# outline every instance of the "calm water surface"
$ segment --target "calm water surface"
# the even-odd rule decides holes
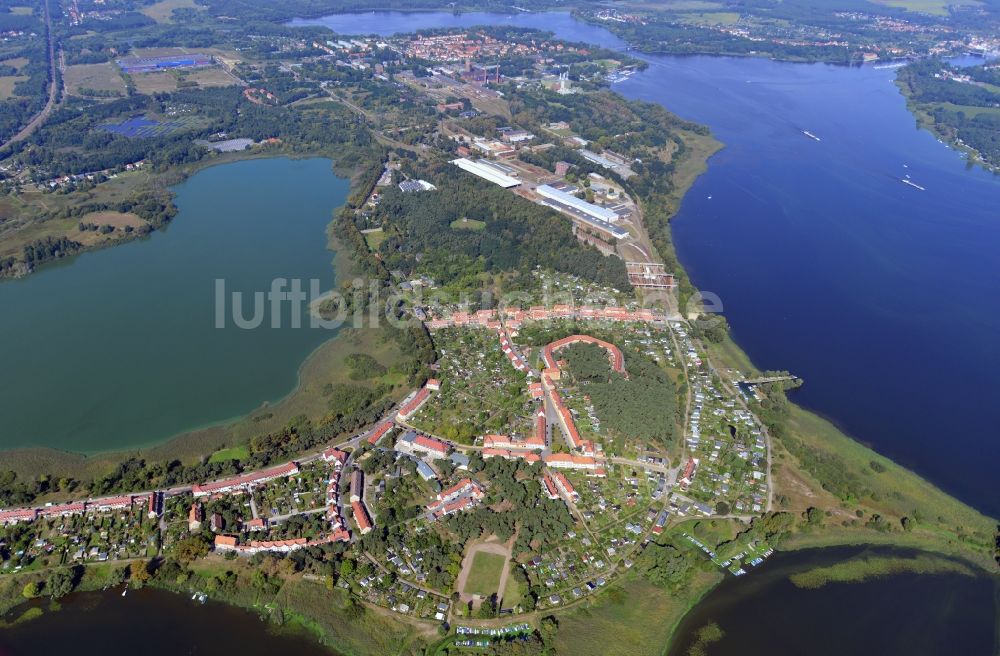
[[[325,230],[334,209],[345,200],[349,182],[333,176],[330,160],[277,158],[244,161],[205,169],[175,188],[179,212],[167,229],[144,240],[80,256],[67,263],[47,267],[24,279],[0,284],[0,418],[0,447],[43,446],[87,452],[133,447],[161,441],[177,433],[244,414],[293,390],[298,368],[312,350],[332,335],[327,330],[291,329],[290,310],[284,313],[280,329],[238,330],[229,319],[224,330],[215,329],[215,279],[224,278],[230,291],[268,291],[274,277],[320,279],[324,290],[333,286],[332,252],[327,250]],[[250,297],[246,297],[246,317],[252,316]]]
[[[272,626],[261,621],[257,615],[218,603],[197,604],[185,596],[148,589],[130,591],[124,599],[118,591],[78,594],[61,601],[63,608],[42,618],[0,631],[0,656],[35,656],[39,654],[71,654],[81,656],[163,656],[235,654],[242,656],[271,656],[289,654],[300,656],[336,656],[333,652],[322,647],[310,636],[285,631],[277,632]]]
[[[688,194],[674,223],[674,238],[681,260],[701,289],[719,294],[736,339],[761,369],[789,369],[807,381],[794,395],[795,401],[832,419],[847,432],[987,513],[1000,516],[1000,482],[994,467],[1000,460],[1000,405],[993,400],[1000,390],[1000,263],[1000,178],[979,169],[967,169],[961,157],[916,125],[894,83],[895,71],[731,58],[643,56],[651,67],[614,88],[625,96],[659,103],[685,118],[704,124],[726,145]],[[625,44],[604,29],[577,22],[566,13],[519,15],[381,12],[295,21],[302,25],[325,25],[340,33],[386,35],[418,28],[504,24],[552,30],[560,38],[623,49]],[[927,190],[921,191],[900,182],[907,177]],[[805,129],[820,137],[818,143],[802,134]]]
[[[831,656],[945,655],[990,656],[996,653],[997,584],[994,580],[956,575],[900,575],[853,584],[833,583],[811,591],[795,587],[787,576],[816,567],[824,567],[861,554],[910,555],[914,552],[884,549],[837,548],[775,554],[760,570],[739,578],[729,577],[683,619],[668,656],[685,656],[701,628],[714,621],[724,633],[724,638],[706,649],[711,656],[744,656],[757,654]]]

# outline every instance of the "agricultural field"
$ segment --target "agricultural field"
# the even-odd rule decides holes
[[[181,86],[191,86],[196,85],[200,87],[215,87],[228,86],[239,84],[240,80],[228,72],[224,67],[218,66],[213,66],[181,71],[178,72],[178,84]]]
[[[16,75],[14,76],[0,76],[0,100],[6,100],[14,97],[14,88],[17,83],[28,79],[27,76]]]
[[[158,72],[135,73],[130,75],[133,83],[138,93],[148,94],[163,93],[177,90],[178,77],[174,71],[156,71]]]
[[[198,11],[203,10],[202,6],[196,4],[195,0],[160,0],[160,1],[142,8],[140,12],[159,23],[167,23],[172,22],[172,16],[174,11],[178,9],[188,9]]]
[[[69,93],[83,96],[108,95],[122,96],[126,95],[126,85],[118,67],[110,62],[95,64],[80,64],[67,67],[64,75],[65,87]]]
[[[178,69],[174,70],[139,73],[132,73],[131,77],[138,93],[151,94],[168,92],[187,87],[210,87],[231,86],[241,82],[221,66],[212,66],[189,69]]]
[[[738,22],[740,18],[740,14],[733,12],[707,12],[701,13],[687,14],[683,16],[682,22],[698,25],[732,25]]]
[[[936,16],[947,16],[949,12],[949,7],[974,7],[983,4],[977,0],[872,0],[876,4],[903,9],[913,12],[920,12],[930,14]]]

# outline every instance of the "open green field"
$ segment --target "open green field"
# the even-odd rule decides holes
[[[665,652],[676,625],[693,605],[723,578],[721,572],[699,572],[687,592],[679,596],[634,576],[613,584],[594,599],[557,614],[559,626],[555,641],[556,653],[580,656],[659,656]]]
[[[467,218],[462,218],[451,222],[450,227],[455,230],[464,230],[481,231],[485,229],[486,225],[485,221],[471,220]]]
[[[82,95],[84,90],[89,90],[113,92],[123,96],[126,94],[126,86],[117,66],[110,62],[95,64],[80,64],[67,67],[64,75],[65,87],[71,93]]]
[[[11,58],[0,61],[0,64],[4,64],[12,67],[18,70],[18,72],[26,65],[29,63],[29,59],[25,57],[14,57],[16,58]]]
[[[173,11],[176,9],[185,9],[200,10],[204,8],[193,1],[195,0],[160,0],[160,1],[142,8],[140,12],[159,23],[171,22]]]
[[[486,597],[497,593],[503,569],[507,559],[501,555],[483,552],[478,552],[474,555],[470,572],[463,591],[467,594],[474,594]]]
[[[363,232],[367,247],[372,251],[376,251],[382,242],[385,240],[386,236],[385,232],[381,229],[376,229]]]
[[[188,83],[193,82],[202,87],[212,87],[231,86],[239,83],[239,80],[231,74],[222,66],[212,66],[188,70],[180,73],[179,78],[182,82]]]
[[[0,100],[5,100],[11,98],[13,95],[15,85],[19,82],[26,80],[28,76],[18,76],[0,76]]]
[[[144,73],[132,73],[131,77],[138,93],[151,94],[173,91],[177,90],[183,84],[190,86],[209,87],[232,86],[240,82],[221,66],[211,66],[196,69],[161,71]]]
[[[983,107],[977,106],[959,105],[952,103],[932,103],[931,107],[937,106],[953,112],[962,112],[967,116],[971,117],[983,114],[987,114],[1000,116],[1000,107]]]
[[[873,3],[892,7],[901,8],[909,11],[925,13],[940,16],[947,16],[949,6],[977,6],[982,4],[976,0],[873,0]]]
[[[722,10],[725,5],[722,3],[713,2],[705,0],[628,0],[622,4],[620,11],[675,11],[677,12]]]
[[[502,605],[503,608],[515,608],[523,600],[523,594],[522,585],[518,582],[514,576],[509,576],[504,590],[501,595]]]
[[[213,463],[234,460],[242,461],[249,457],[249,449],[242,445],[218,450],[211,455],[209,462]]]
[[[684,14],[683,22],[691,24],[710,25],[732,25],[739,21],[740,15],[734,12],[705,12],[701,13]]]
[[[20,256],[25,245],[35,240],[47,237],[66,237],[77,241],[86,242],[78,229],[81,217],[52,218],[79,204],[111,204],[126,200],[154,186],[154,177],[143,170],[121,174],[85,192],[63,194],[43,192],[32,187],[25,187],[21,192],[9,194],[0,199],[0,213],[7,217],[15,217],[16,222],[8,224],[6,233],[0,243],[0,256]],[[138,226],[144,222],[135,215],[112,212],[90,213],[83,220],[100,225],[106,223],[118,227],[126,225]],[[115,235],[121,236],[120,231],[106,237],[105,241],[113,241]],[[96,233],[85,236],[92,239]],[[86,243],[92,247],[96,243]]]
[[[140,73],[129,74],[138,93],[151,94],[173,91],[177,89],[177,77],[174,71],[156,71],[158,72]]]

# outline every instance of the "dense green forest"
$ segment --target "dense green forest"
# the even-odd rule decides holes
[[[20,156],[26,164],[42,168],[52,176],[66,175],[120,167],[141,160],[149,160],[155,170],[164,170],[177,165],[197,161],[208,154],[207,150],[192,143],[195,138],[210,138],[221,131],[229,138],[245,137],[258,141],[269,138],[279,138],[287,149],[308,151],[336,146],[341,157],[370,144],[370,135],[347,109],[334,103],[319,103],[296,108],[259,105],[245,99],[239,86],[201,89],[186,89],[154,96],[138,95],[102,103],[85,100],[73,101],[56,111],[38,132],[19,146]],[[168,124],[187,117],[183,126],[161,135],[146,138],[125,136],[109,131],[105,126],[142,115]],[[266,83],[277,87],[286,76],[276,72]]]
[[[597,250],[584,245],[573,237],[570,222],[552,210],[531,202],[446,164],[436,164],[423,170],[422,175],[439,187],[435,192],[403,193],[395,187],[387,188],[374,215],[375,221],[384,226],[387,236],[378,249],[386,268],[421,272],[444,284],[469,289],[478,288],[477,276],[483,272],[498,272],[515,269],[526,271],[537,266],[549,267],[621,289],[630,288],[622,259],[602,256]],[[485,222],[485,227],[482,231],[451,229],[451,222],[463,218]]]
[[[766,55],[779,59],[793,61],[820,61],[834,63],[849,63],[857,58],[851,51],[840,46],[786,45],[755,40],[729,34],[712,29],[691,25],[679,20],[668,19],[661,21],[651,21],[643,25],[638,24],[616,23],[610,29],[644,52],[668,54],[705,54],[735,56]]]
[[[279,3],[268,0],[201,0],[213,15],[238,17],[251,15],[256,19],[263,19],[273,21],[285,21],[298,17],[315,17],[337,13],[346,13],[377,10],[439,10],[448,9],[456,11],[488,11],[504,13],[512,13],[514,9],[510,0],[458,0],[454,2],[443,2],[431,0],[287,0]],[[531,5],[533,9],[542,9],[550,7],[564,7],[565,3],[554,0],[535,0]]]
[[[911,105],[928,116],[937,132],[950,140],[959,141],[977,151],[986,163],[993,166],[1000,166],[1000,72],[981,66],[965,68],[953,67],[938,60],[926,60],[911,64],[899,71],[898,82]],[[958,81],[950,78],[968,75],[970,81]]]
[[[560,353],[568,362],[570,374],[582,392],[588,396],[598,417],[611,433],[631,440],[650,439],[669,449],[676,438],[677,406],[675,385],[664,370],[636,352],[625,352],[627,377],[611,371],[606,352],[601,347],[591,344],[575,344]]]
[[[12,13],[11,7],[26,4],[22,2],[8,2],[0,3],[0,32],[19,31],[22,35],[5,37],[0,45],[0,60],[14,61],[23,59],[27,62],[16,68],[4,63],[2,76],[16,76],[9,96],[0,101],[0,143],[17,133],[35,115],[42,110],[47,100],[50,78],[50,71],[46,41],[47,33],[40,8],[32,14]]]

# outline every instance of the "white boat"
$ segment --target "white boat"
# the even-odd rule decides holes
[[[812,133],[806,130],[802,130],[803,134],[808,137],[818,142],[822,140],[819,137]]]
[[[921,191],[927,190],[923,187],[915,183],[908,179],[901,179],[901,182],[917,189]]]
[[[127,588],[122,592],[121,596],[124,597],[126,596],[128,590]]]

